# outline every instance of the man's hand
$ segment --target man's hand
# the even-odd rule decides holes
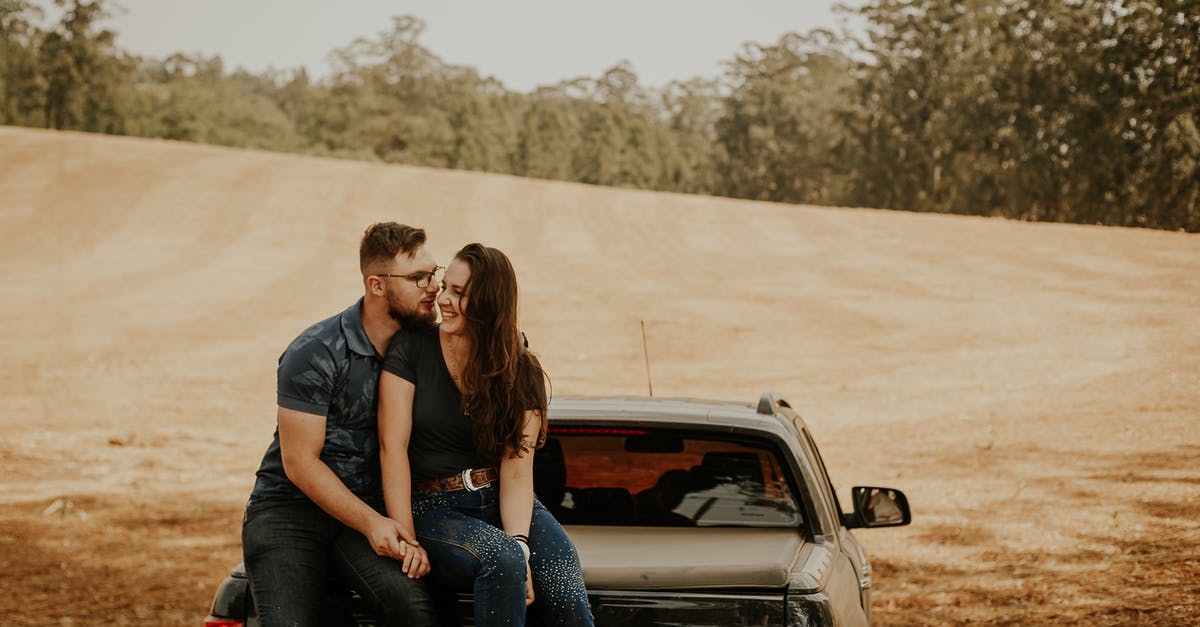
[[[372,520],[366,535],[371,547],[378,555],[402,561],[402,570],[412,578],[420,578],[429,572],[430,566],[426,552],[418,543],[413,533],[395,520],[383,516],[379,516]]]
[[[401,526],[398,522],[383,516],[377,516],[371,521],[365,534],[372,548],[377,555],[389,557],[396,559],[404,559],[404,545]]]

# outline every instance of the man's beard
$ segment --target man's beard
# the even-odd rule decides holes
[[[402,329],[416,331],[420,331],[432,329],[435,325],[436,321],[436,312],[431,308],[428,314],[422,314],[418,308],[414,308],[408,311],[404,311],[389,301],[388,310],[389,315],[400,324]]]

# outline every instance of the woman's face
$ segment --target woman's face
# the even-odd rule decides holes
[[[468,301],[463,290],[470,277],[470,269],[464,261],[456,258],[450,264],[445,273],[443,281],[443,289],[436,300],[442,317],[441,331],[453,335],[466,335],[466,320],[463,314]]]

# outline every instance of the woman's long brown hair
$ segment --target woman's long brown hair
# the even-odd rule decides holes
[[[515,272],[508,257],[497,249],[473,243],[462,248],[455,256],[469,267],[470,275],[463,290],[467,300],[464,311],[466,333],[470,340],[470,353],[462,371],[463,410],[470,416],[477,451],[485,459],[500,459],[508,450],[518,457],[541,446],[545,439],[547,398],[544,372],[539,362],[527,349],[517,322],[518,290]],[[537,440],[532,443],[522,442],[525,411],[536,411],[540,421]]]

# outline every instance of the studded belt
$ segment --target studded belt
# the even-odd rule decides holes
[[[443,478],[420,481],[412,483],[414,492],[445,492],[465,490],[476,491],[498,480],[498,470],[495,466],[486,468],[468,469],[458,474]]]

